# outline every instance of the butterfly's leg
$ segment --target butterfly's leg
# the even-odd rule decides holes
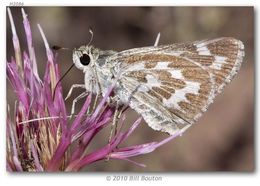
[[[115,136],[117,131],[117,129],[116,131],[117,125],[118,119],[117,121],[119,110],[119,103],[117,100],[116,105],[115,112],[113,117],[113,121],[111,126],[109,138],[108,143],[109,145],[112,139],[113,134],[113,132]],[[109,154],[106,160],[107,161],[109,161]]]
[[[125,106],[119,105],[118,104],[117,112],[115,116],[114,115],[115,119],[113,120],[116,120],[112,123],[114,123],[114,135],[116,135],[117,134],[118,124],[122,114],[122,113],[127,109],[123,107]]]
[[[75,106],[78,101],[83,98],[87,96],[88,94],[88,92],[84,92],[82,93],[77,97],[73,100],[71,111],[71,116],[74,114],[75,110]]]
[[[96,93],[94,103],[92,107],[88,107],[87,111],[87,115],[89,115],[89,114],[94,112],[96,108],[99,95],[97,94]]]
[[[73,84],[70,89],[65,99],[66,100],[71,96],[72,92],[74,89],[75,88],[84,88],[85,90],[85,85],[83,84]]]
[[[123,112],[127,110],[129,106],[124,106],[126,107],[121,107],[120,111],[117,118],[120,119]]]
[[[108,104],[113,106],[115,103],[115,112],[113,117],[113,121],[111,127],[109,139],[109,143],[111,141],[113,134],[113,133],[116,134],[116,130],[119,117],[118,117],[121,112],[120,108],[121,109],[123,108],[119,101],[119,97],[117,95],[113,97],[109,97],[108,102]],[[115,131],[115,133],[113,132]]]
[[[89,107],[87,111],[87,115],[90,114],[91,110],[93,113],[95,109],[96,108],[98,99],[101,91],[101,87],[99,81],[97,81],[95,80],[99,78],[98,77],[96,73],[96,79],[94,78],[90,79],[92,80],[90,81],[92,86],[90,92],[94,92],[91,90],[94,90],[94,85],[97,84],[98,84],[99,88],[97,93],[95,94],[95,98],[94,103],[92,107],[93,108]],[[96,72],[96,71],[94,68],[95,72]]]
[[[109,140],[108,142],[110,143],[114,132],[114,130],[117,125],[116,122],[117,124],[117,119],[119,107],[119,105],[117,101],[115,110],[112,123],[110,131]]]
[[[98,97],[99,97],[98,94],[96,94],[93,106],[93,109],[92,110],[94,111],[97,105]]]

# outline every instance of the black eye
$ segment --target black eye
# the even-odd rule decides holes
[[[80,57],[80,61],[82,65],[86,66],[90,63],[90,59],[89,55],[85,54],[84,54]]]

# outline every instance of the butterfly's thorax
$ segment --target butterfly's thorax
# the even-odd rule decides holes
[[[97,73],[97,77],[99,82],[100,89],[101,89],[99,93],[101,93],[102,95],[106,95],[105,94],[110,86],[111,86],[112,82],[113,82],[114,76],[109,65],[107,65],[107,63],[103,61],[103,59],[101,58],[96,61],[95,69]],[[97,82],[96,84],[98,84]]]

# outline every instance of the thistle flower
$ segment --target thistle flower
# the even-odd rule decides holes
[[[126,147],[118,147],[121,143],[128,139],[133,132],[140,124],[141,118],[137,119],[127,131],[122,130],[126,116],[124,114],[120,119],[117,132],[107,144],[101,148],[92,152],[85,151],[90,143],[95,143],[93,139],[101,130],[110,125],[115,112],[115,108],[108,105],[107,101],[113,89],[113,84],[106,94],[94,109],[90,115],[86,115],[87,110],[91,107],[92,94],[88,95],[83,106],[77,116],[71,121],[68,116],[62,91],[62,85],[59,83],[56,88],[57,83],[60,78],[60,70],[57,61],[57,54],[54,54],[50,48],[41,26],[38,25],[46,50],[47,59],[45,73],[42,80],[39,76],[37,66],[36,57],[32,41],[32,35],[29,22],[26,14],[22,8],[23,23],[26,35],[28,49],[22,53],[11,12],[8,7],[8,13],[11,25],[13,38],[13,43],[15,54],[7,64],[7,77],[13,89],[16,96],[14,111],[14,116],[11,116],[8,105],[7,126],[7,146],[6,144],[7,154],[6,158],[8,171],[78,171],[92,163],[100,160],[113,159],[125,160],[133,163],[139,166],[146,166],[128,159],[131,157],[149,153],[153,151],[160,146],[180,135],[179,133],[169,137],[160,142],[153,142]]]

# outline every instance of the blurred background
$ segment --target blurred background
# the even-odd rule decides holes
[[[165,171],[247,171],[255,171],[254,126],[254,51],[254,7],[248,7],[24,7],[30,21],[38,66],[41,78],[45,69],[46,60],[45,49],[37,26],[38,22],[43,29],[50,45],[56,45],[73,49],[89,42],[90,36],[88,30],[90,26],[94,33],[93,45],[104,50],[112,50],[121,51],[127,49],[152,45],[159,31],[161,35],[160,44],[168,44],[214,38],[226,36],[236,38],[244,42],[246,55],[240,71],[233,81],[228,85],[197,123],[188,130],[183,136],[171,141],[150,154],[132,158],[136,161],[147,165],[144,169],[127,162],[116,160],[98,162],[86,167],[83,171],[154,171],[158,172]],[[124,144],[124,146],[162,140],[169,135],[154,131],[144,122]],[[74,67],[62,82],[64,97],[73,83],[84,83],[84,73]],[[11,8],[22,49],[27,50],[22,22],[21,8]],[[59,61],[62,75],[68,69],[72,62],[71,51],[59,51]],[[10,24],[7,17],[7,61],[14,55]],[[108,142],[109,129],[97,136],[91,148],[95,149]],[[13,107],[15,98],[9,83],[7,81],[7,102]],[[127,122],[129,126],[139,117],[133,110],[127,110]],[[67,109],[70,111],[72,101],[82,90],[74,92],[72,96],[67,102]],[[81,102],[77,106],[78,110],[81,106]]]

